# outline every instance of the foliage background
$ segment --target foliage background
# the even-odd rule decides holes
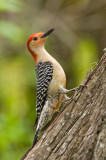
[[[104,0],[45,0],[0,0],[0,160],[9,160],[13,159],[18,160],[25,152],[31,144],[35,132],[33,126],[35,120],[36,114],[35,108],[36,100],[36,79],[34,62],[31,56],[28,52],[26,46],[27,40],[30,35],[36,32],[44,31],[52,27],[56,28],[53,34],[49,37],[45,45],[45,47],[52,56],[56,58],[63,67],[67,76],[67,88],[72,88],[80,84],[87,72],[90,68],[95,66],[97,61],[101,55],[102,51],[106,46],[106,1]]]

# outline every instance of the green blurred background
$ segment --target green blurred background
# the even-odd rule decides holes
[[[36,81],[35,68],[33,59],[29,53],[28,53],[26,45],[28,37],[32,34],[36,32],[44,31],[54,26],[55,30],[50,36],[46,42],[45,47],[52,56],[56,58],[63,67],[65,71],[67,78],[67,88],[71,88],[75,87],[80,84],[87,72],[91,67],[95,67],[95,63],[102,55],[102,51],[106,46],[106,0],[24,0],[0,0],[0,160],[19,160],[21,156],[25,153],[31,144],[33,139],[34,133],[35,132],[33,127],[36,115],[35,107],[36,101]]]

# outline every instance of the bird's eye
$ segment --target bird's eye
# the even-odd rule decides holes
[[[34,36],[33,40],[37,40],[39,38],[35,37]]]

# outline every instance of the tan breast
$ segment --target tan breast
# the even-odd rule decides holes
[[[51,82],[49,86],[49,90],[48,88],[49,92],[51,92],[52,94],[56,94],[61,86],[63,86],[65,89],[66,85],[66,77],[63,69],[59,63],[53,58],[51,61],[53,64],[53,76]]]

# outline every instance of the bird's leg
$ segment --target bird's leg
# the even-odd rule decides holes
[[[66,103],[69,99],[70,101],[70,99],[71,98],[66,95],[65,94],[62,100],[62,102]]]
[[[73,97],[69,97],[66,95],[65,94],[62,100],[63,103],[67,104],[67,102],[71,102],[72,98]]]
[[[86,85],[82,84],[77,87],[69,90],[62,87],[61,87],[59,91],[61,95],[62,94],[66,94],[70,92],[78,90],[80,88],[86,87]]]
[[[88,87],[86,85],[82,84],[80,85],[77,87],[69,90],[62,87],[60,88],[59,93],[62,94],[66,94],[73,91],[76,91],[77,94],[77,91],[81,91],[79,90],[85,87]],[[67,102],[71,102],[73,98],[74,97],[67,97],[67,95],[64,95],[64,97],[62,101],[62,102],[67,104]]]

